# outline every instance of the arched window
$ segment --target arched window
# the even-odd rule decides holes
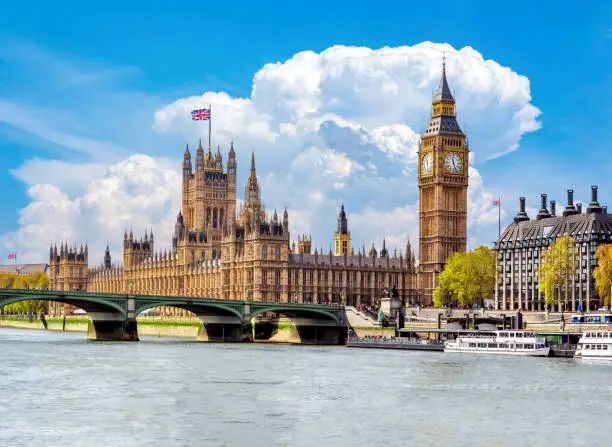
[[[216,258],[216,249],[213,249],[212,252],[212,260],[215,260]]]
[[[277,246],[276,249],[276,260],[280,260],[281,258],[281,253],[280,246]]]
[[[222,228],[223,228],[224,215],[224,211],[225,210],[221,209],[219,211],[219,227]]]
[[[263,245],[262,252],[262,258],[263,260],[267,260],[268,258],[268,249],[267,245]]]
[[[209,227],[211,223],[211,209],[209,208],[207,208],[206,215],[206,226]]]
[[[213,228],[217,228],[218,218],[218,213],[217,208],[214,208],[213,211]]]

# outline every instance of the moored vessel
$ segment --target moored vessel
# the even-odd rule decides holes
[[[575,357],[582,358],[587,358],[612,359],[612,332],[605,330],[601,330],[599,331],[585,331],[578,342],[578,347],[575,353]]]
[[[443,352],[460,353],[489,354],[523,356],[548,357],[550,349],[543,337],[539,337],[535,332],[518,330],[503,330],[501,331],[484,332],[460,336],[453,340],[446,341]]]

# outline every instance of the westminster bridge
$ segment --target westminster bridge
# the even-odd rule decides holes
[[[0,289],[0,309],[4,306],[24,300],[51,301],[68,304],[83,309],[90,318],[88,337],[95,340],[138,341],[138,327],[136,317],[143,312],[156,307],[167,306],[183,309],[193,312],[202,322],[197,339],[208,341],[243,342],[253,341],[253,320],[264,315],[281,315],[291,320],[298,339],[303,343],[324,344],[344,344],[347,328],[347,321],[344,306],[296,303],[249,301],[172,296],[114,294],[67,291],[19,289]],[[268,325],[278,322],[278,319],[266,319]]]

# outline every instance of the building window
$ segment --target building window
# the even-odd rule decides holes
[[[263,245],[262,252],[262,258],[263,260],[267,260],[268,258],[268,249],[267,245]]]

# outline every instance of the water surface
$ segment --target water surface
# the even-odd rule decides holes
[[[277,345],[212,344],[151,338],[135,343],[103,343],[84,340],[84,334],[0,329],[0,446],[260,446],[281,445],[312,446],[416,445],[423,446],[554,446],[609,445],[608,421],[612,420],[612,364],[562,360],[401,351]]]

